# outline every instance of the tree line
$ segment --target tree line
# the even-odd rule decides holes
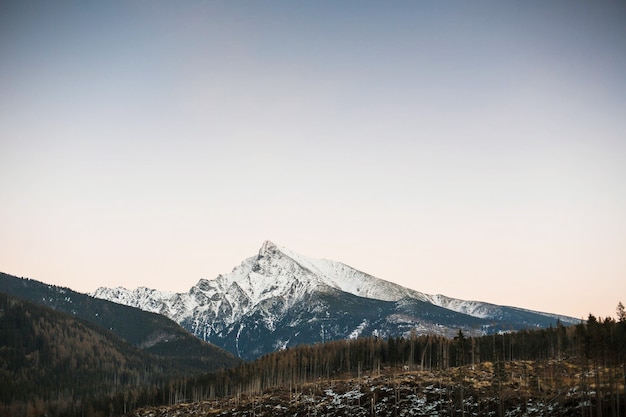
[[[221,370],[214,373],[169,382],[167,386],[155,388],[153,397],[138,393],[135,405],[162,405],[209,400],[221,397],[257,396],[265,390],[282,387],[297,391],[304,385],[317,381],[359,376],[368,373],[392,370],[396,372],[417,370],[441,371],[456,367],[470,367],[490,362],[493,366],[494,383],[501,385],[499,395],[504,392],[504,375],[509,363],[518,362],[523,364],[540,363],[541,374],[520,371],[525,384],[535,384],[541,392],[543,385],[557,390],[579,378],[580,389],[589,392],[589,405],[581,411],[583,416],[619,415],[626,415],[624,392],[626,384],[626,315],[620,301],[617,320],[610,317],[602,319],[590,314],[586,321],[572,326],[565,326],[558,322],[553,327],[483,335],[469,335],[460,330],[455,338],[450,338],[437,335],[415,335],[384,339],[375,337],[333,341],[319,344],[298,346],[269,354],[235,368]],[[567,368],[566,363],[575,363],[576,367]]]

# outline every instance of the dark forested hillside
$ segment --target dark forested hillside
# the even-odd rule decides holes
[[[186,331],[175,322],[161,315],[99,299],[64,288],[46,284],[35,280],[19,278],[0,272],[0,293],[6,293],[71,315],[95,324],[109,330],[131,344],[150,353],[162,356],[176,358],[182,366],[201,371],[210,371],[239,364],[240,360],[222,349],[200,340]]]
[[[132,396],[128,395],[128,390],[155,387],[164,384],[166,380],[177,375],[193,374],[195,370],[192,366],[183,367],[179,362],[169,358],[165,359],[147,353],[130,345],[112,333],[86,321],[4,294],[0,293],[0,415],[81,415],[103,405],[96,398],[109,399],[112,408],[116,395],[119,401],[132,405]]]

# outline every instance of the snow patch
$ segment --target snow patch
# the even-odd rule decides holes
[[[349,334],[348,339],[354,339],[358,338],[363,331],[367,326],[369,324],[368,320],[363,320],[357,327]]]

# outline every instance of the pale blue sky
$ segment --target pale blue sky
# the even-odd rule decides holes
[[[618,300],[626,301],[626,9],[624,2],[540,1],[510,2],[37,2],[7,1],[0,4],[0,270],[88,292],[100,286],[142,286],[184,292],[200,278],[214,278],[255,253],[266,238],[308,256],[338,260],[379,277],[422,291],[585,317],[590,312],[602,316],[613,315]]]

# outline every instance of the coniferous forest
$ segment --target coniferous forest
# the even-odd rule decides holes
[[[356,381],[359,387],[359,409],[351,409],[354,415],[385,415],[374,407],[386,397],[400,405],[406,396],[422,394],[424,399],[438,404],[437,415],[504,415],[517,408],[524,415],[530,415],[528,403],[562,405],[561,415],[626,416],[624,387],[626,383],[626,317],[623,306],[619,303],[617,319],[590,317],[580,324],[481,336],[459,332],[455,338],[415,334],[402,338],[364,338],[300,346],[276,352],[236,367],[201,375],[163,358],[140,351],[109,332],[73,317],[2,294],[0,301],[0,416],[98,416],[141,415],[141,410],[206,403],[205,415],[229,407],[243,407],[253,399],[251,413],[262,415],[254,406],[271,392],[282,392],[270,397],[275,400],[282,395],[287,403],[305,393],[326,392],[323,388]],[[373,387],[366,389],[365,381],[383,377],[394,397],[387,397]],[[270,415],[295,415],[299,409],[274,409]],[[397,378],[411,374],[413,392]],[[410,415],[406,409],[395,408],[396,415]],[[429,397],[431,391],[439,397]]]
[[[626,381],[626,315],[621,307],[619,319],[588,317],[587,321],[574,326],[565,327],[559,324],[555,327],[474,337],[459,332],[454,339],[437,336],[416,336],[386,339],[370,338],[336,341],[309,346],[302,346],[270,354],[234,369],[226,369],[212,374],[180,380],[167,386],[160,398],[168,398],[170,404],[227,398],[234,404],[252,398],[252,405],[262,395],[280,388],[292,398],[309,390],[319,391],[351,378],[360,387],[367,378],[384,377],[385,385],[401,393],[398,379],[403,375],[419,375],[423,377],[422,385],[443,385],[448,404],[462,404],[438,410],[436,415],[485,415],[506,415],[508,410],[520,410],[520,415],[538,415],[528,410],[528,403],[545,403],[544,415],[551,410],[550,414],[594,416],[626,416],[626,399],[623,392]],[[463,410],[463,401],[473,397],[476,402],[473,410]],[[362,407],[363,415],[385,415],[367,407]],[[275,410],[268,415],[294,415],[295,410],[276,414]],[[248,415],[260,415],[258,411],[248,409]],[[370,385],[369,392],[378,389],[375,385]],[[372,394],[369,401],[376,401],[376,396]],[[332,412],[324,415],[342,415]],[[316,400],[323,401],[323,394]]]

